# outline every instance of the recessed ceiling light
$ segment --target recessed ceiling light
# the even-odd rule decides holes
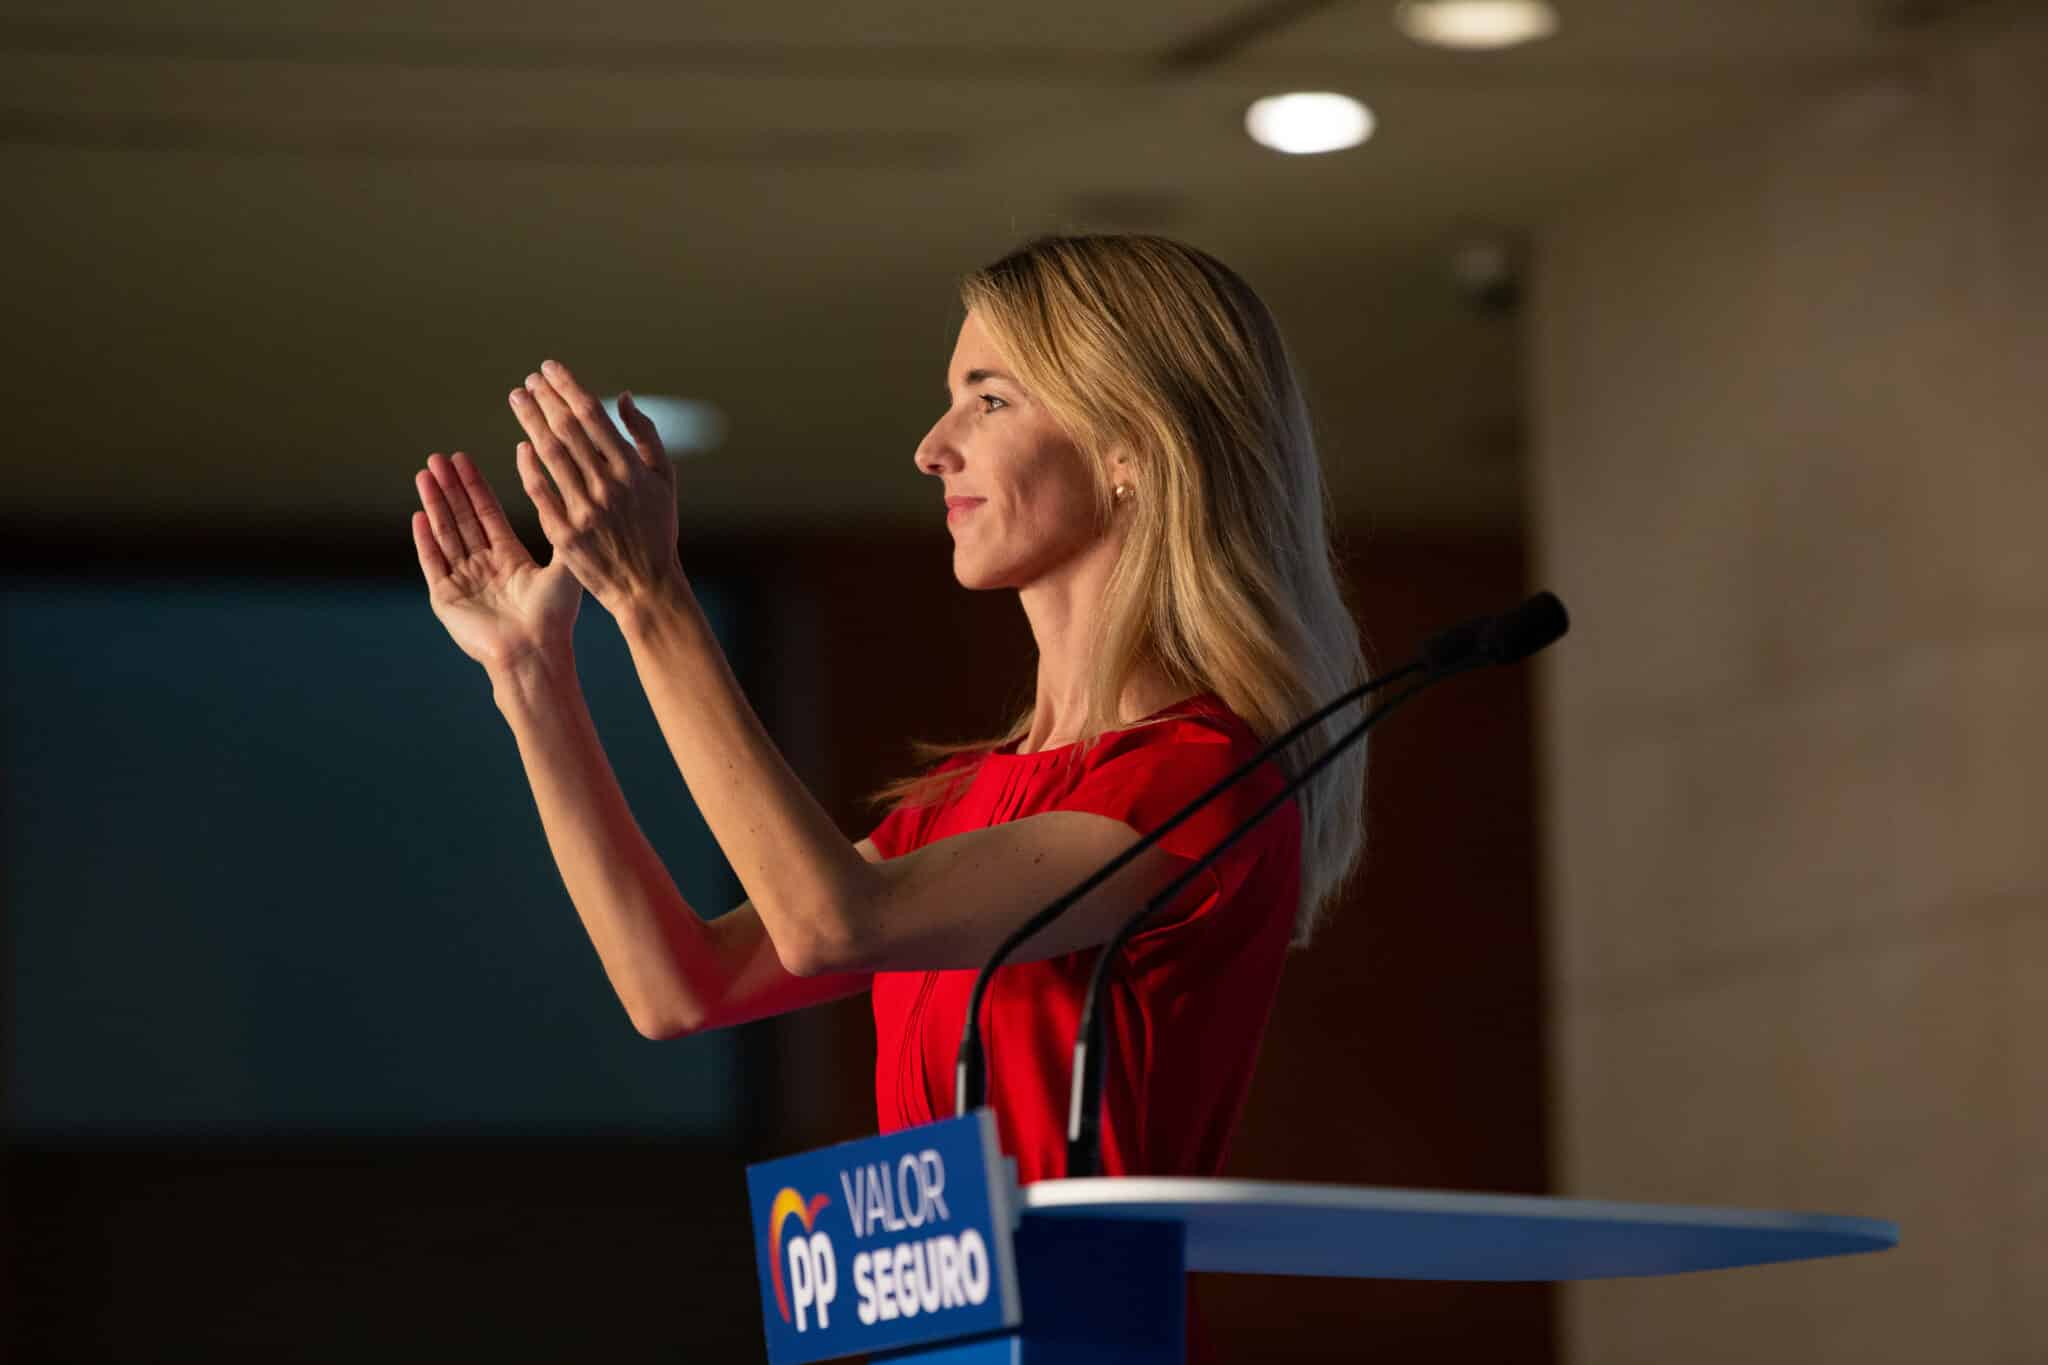
[[[1250,105],[1245,116],[1246,131],[1257,143],[1289,154],[1311,154],[1339,150],[1363,143],[1373,132],[1376,120],[1367,107],[1349,96],[1329,92],[1298,92],[1261,98]]]
[[[1509,47],[1547,37],[1556,31],[1559,22],[1556,10],[1545,0],[1402,0],[1394,12],[1394,22],[1406,35],[1420,43],[1464,50],[1485,50]]]
[[[724,414],[714,405],[706,401],[686,398],[634,393],[634,405],[653,422],[666,454],[672,458],[704,453],[716,448],[723,440],[727,426]],[[630,434],[617,409],[617,399],[616,395],[602,399],[603,408],[622,434]]]

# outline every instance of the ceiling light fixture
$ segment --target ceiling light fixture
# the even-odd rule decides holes
[[[1289,154],[1316,154],[1344,149],[1366,142],[1377,124],[1369,108],[1349,96],[1330,92],[1297,92],[1258,99],[1248,107],[1244,121],[1248,134],[1261,145]]]
[[[1558,12],[1545,0],[1401,0],[1394,13],[1394,23],[1405,35],[1422,44],[1464,50],[1490,50],[1510,47],[1551,36],[1559,26]]]
[[[634,405],[653,422],[666,455],[676,458],[708,452],[721,444],[727,429],[725,415],[714,405],[704,400],[634,393]],[[602,399],[602,406],[621,433],[631,435],[618,411],[617,396]]]

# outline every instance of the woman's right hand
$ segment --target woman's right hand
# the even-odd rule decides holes
[[[414,481],[424,510],[411,515],[413,533],[433,612],[466,655],[491,670],[508,667],[532,655],[568,651],[583,589],[557,556],[541,567],[513,532],[492,490],[466,454],[457,450],[451,460],[435,451]]]

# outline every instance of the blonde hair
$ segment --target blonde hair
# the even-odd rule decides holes
[[[1203,251],[1150,235],[1042,236],[961,280],[960,294],[1026,389],[1040,400],[1090,463],[1104,526],[1114,510],[1108,457],[1128,452],[1143,488],[1126,511],[1129,527],[1102,599],[1087,708],[1073,754],[1122,724],[1115,712],[1130,677],[1147,661],[1188,692],[1213,691],[1265,741],[1365,679],[1367,664],[1356,621],[1339,580],[1329,530],[1329,500],[1306,404],[1279,329],[1262,301],[1238,275]],[[1355,745],[1295,794],[1302,817],[1301,889],[1292,942],[1304,945],[1362,857],[1365,746]],[[950,798],[971,767],[899,778],[868,798],[873,804],[916,806]],[[1356,720],[1347,707],[1276,755],[1283,772],[1294,775]],[[1001,737],[956,743],[911,741],[920,764],[1021,740],[1033,725],[1029,705]]]

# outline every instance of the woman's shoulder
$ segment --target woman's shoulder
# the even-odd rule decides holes
[[[1009,743],[957,751],[930,765],[920,776],[929,781],[952,775],[963,784],[985,763],[994,763],[1004,774],[1021,774],[1022,780],[1034,788],[1063,788],[1100,776],[1184,770],[1189,777],[1202,770],[1224,771],[1248,760],[1264,746],[1263,738],[1214,691],[1204,691],[1184,698],[1130,726],[1101,734],[1091,744],[1062,746],[1026,755],[1011,754]]]
[[[1176,807],[1231,775],[1256,757],[1265,744],[1261,736],[1212,691],[1189,697],[1143,723],[1108,735],[1083,758],[1069,778],[1076,792],[1144,791],[1140,804],[1156,816],[1163,803]],[[1236,780],[1209,807],[1216,816],[1261,802],[1284,786],[1287,777],[1279,764],[1270,758]]]
[[[1141,723],[1106,735],[1086,756],[1092,766],[1143,750],[1182,745],[1224,746],[1240,761],[1248,758],[1264,744],[1255,730],[1214,692],[1201,692],[1181,700]]]

